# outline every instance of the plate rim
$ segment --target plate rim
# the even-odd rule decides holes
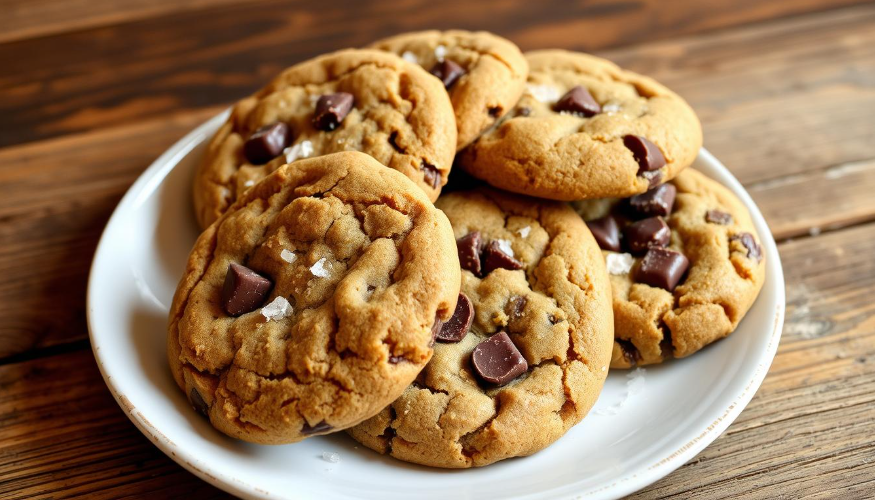
[[[86,320],[91,348],[102,378],[113,397],[137,429],[168,457],[201,479],[229,493],[246,498],[273,498],[268,492],[233,476],[227,476],[186,450],[179,447],[149,422],[141,412],[134,407],[115,384],[103,364],[94,325],[95,283],[100,257],[107,246],[110,230],[120,217],[122,211],[138,201],[140,195],[154,190],[192,149],[209,139],[211,129],[218,128],[231,113],[228,108],[202,123],[173,144],[146,168],[128,189],[114,210],[102,232],[91,263],[86,294]],[[775,300],[774,319],[766,348],[762,354],[756,369],[748,379],[743,389],[722,412],[712,411],[711,415],[719,415],[701,432],[671,453],[649,466],[629,471],[606,486],[581,492],[557,492],[564,497],[621,497],[639,490],[663,478],[690,460],[721,435],[745,408],[761,385],[775,357],[783,328],[786,297],[782,265],[772,233],[758,207],[744,188],[727,167],[703,147],[699,152],[704,161],[716,167],[722,178],[713,180],[728,188],[739,197],[749,211],[763,244],[767,260],[773,267],[767,270],[770,279],[775,281]]]

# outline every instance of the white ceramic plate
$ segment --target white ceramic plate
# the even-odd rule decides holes
[[[703,149],[694,167],[730,188],[748,206],[761,237],[767,263],[766,283],[758,300],[733,335],[686,359],[651,368],[630,387],[626,372],[611,372],[594,412],[551,447],[530,457],[507,460],[484,468],[469,470],[442,470],[410,465],[366,450],[342,433],[284,446],[259,446],[236,441],[219,434],[192,410],[170,375],[165,356],[166,318],[172,296],[197,233],[189,196],[193,170],[208,139],[226,118],[225,113],[207,122],[176,143],[145,171],[123,198],[104,231],[91,270],[88,293],[88,324],[95,357],[109,389],[135,425],[167,455],[202,479],[238,496],[253,498],[379,498],[384,500],[418,498],[614,498],[633,492],[661,478],[688,461],[723,432],[747,404],[763,380],[776,351],[782,327],[785,297],[782,271],[776,245],[757,207],[729,171]],[[323,459],[323,452],[337,453],[341,460],[335,464]]]

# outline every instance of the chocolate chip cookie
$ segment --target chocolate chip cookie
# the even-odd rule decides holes
[[[172,303],[169,319],[168,355],[174,378],[196,409],[208,417],[213,426],[232,437],[268,444],[289,443],[356,424],[380,411],[402,393],[432,357],[433,327],[452,315],[459,292],[460,273],[453,232],[447,219],[411,180],[362,153],[344,151],[283,166],[241,195],[225,213],[198,238]]]
[[[462,274],[462,291],[451,319],[438,332],[434,358],[401,397],[377,415],[348,431],[354,438],[370,448],[410,462],[439,467],[460,468],[486,465],[509,457],[529,455],[551,444],[585,416],[600,393],[610,362],[613,326],[608,279],[600,250],[583,222],[568,205],[531,199],[487,189],[443,195],[436,205],[448,215],[455,233]]]
[[[212,138],[194,181],[194,205],[199,223],[204,228],[214,221],[249,187],[283,164],[307,157],[349,150],[365,152],[386,166],[399,171],[414,181],[434,201],[446,181],[455,153],[456,129],[452,106],[442,84],[420,67],[389,53],[375,50],[342,50],[301,63],[284,71],[262,90],[235,105],[228,120]]]
[[[454,108],[458,130],[457,148],[461,149],[470,143],[510,110],[519,99],[525,87],[528,64],[518,48],[512,42],[487,32],[474,32],[455,30],[441,32],[432,30],[398,35],[374,43],[371,47],[392,52],[411,62],[418,64],[439,78],[448,91]]]
[[[686,357],[733,332],[755,300],[764,282],[765,262],[759,238],[746,208],[730,191],[696,171],[686,170],[669,183],[655,187],[645,193],[622,200],[593,200],[574,202],[575,207],[587,223],[604,252],[613,292],[615,336],[611,368],[623,368],[658,363],[670,357]]]
[[[683,99],[652,79],[621,69],[609,61],[585,54],[554,50],[526,53],[530,68],[526,92],[515,107],[492,129],[484,134],[460,155],[460,165],[472,175],[502,189],[550,199],[563,200],[632,196],[671,179],[693,162],[702,144],[702,131],[696,115]]]

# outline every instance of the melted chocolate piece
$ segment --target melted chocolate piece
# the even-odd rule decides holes
[[[221,296],[222,305],[227,313],[232,316],[236,316],[253,311],[261,305],[267,297],[272,286],[271,281],[246,267],[235,263],[231,263],[227,272]]]
[[[474,308],[472,303],[468,297],[464,294],[460,292],[457,302],[457,304],[452,317],[445,323],[437,334],[437,340],[441,342],[453,343],[461,341],[467,334],[470,329],[474,315]]]
[[[579,85],[571,89],[556,102],[553,109],[558,112],[567,112],[586,117],[591,117],[601,112],[601,107],[595,100],[587,89]]]
[[[436,167],[428,163],[423,161],[420,168],[423,172],[423,179],[425,183],[435,189],[437,189],[440,185],[441,177],[440,173]]]
[[[739,241],[747,250],[747,257],[755,260],[759,263],[762,259],[762,249],[752,234],[745,232],[731,236],[729,241]]]
[[[458,79],[467,72],[458,64],[452,61],[446,59],[439,62],[430,70],[430,73],[440,79],[446,88],[448,89],[454,85]]]
[[[651,141],[641,136],[633,135],[628,135],[624,137],[624,145],[631,150],[636,161],[639,165],[639,173],[642,171],[651,171],[656,170],[665,166],[665,159],[659,148]]]
[[[709,210],[705,216],[706,222],[711,223],[722,225],[730,225],[733,220],[731,214],[717,210]]]
[[[479,232],[474,231],[456,240],[458,255],[460,262],[461,268],[470,271],[476,276],[481,276],[481,262],[480,255],[482,247],[482,240]]]

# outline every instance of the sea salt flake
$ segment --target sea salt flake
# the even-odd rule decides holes
[[[502,252],[511,257],[514,257],[514,252],[511,245],[510,241],[502,239],[496,239],[498,247]]]
[[[607,103],[601,107],[602,112],[605,113],[611,114],[619,112],[621,109],[620,105],[616,103]]]
[[[298,159],[309,157],[313,152],[312,141],[305,140],[290,147],[285,148],[283,152],[287,163],[291,163]]]
[[[613,275],[620,275],[627,274],[631,269],[634,263],[634,259],[632,255],[627,253],[612,253],[606,255],[606,266],[609,273]]]
[[[297,256],[296,254],[292,252],[287,249],[283,249],[280,254],[281,259],[288,263],[292,263],[296,260]]]
[[[261,314],[269,321],[282,319],[292,314],[293,308],[286,298],[278,295],[274,300],[261,309]]]
[[[308,99],[309,99],[311,105],[315,106],[318,101],[321,97],[321,95],[308,95]]]
[[[331,274],[325,267],[326,258],[323,257],[316,262],[310,269],[310,271],[314,276],[321,277],[327,277]]]
[[[539,85],[529,84],[527,87],[527,92],[537,100],[544,103],[555,103],[560,97],[559,92],[557,88],[549,85]]]
[[[252,180],[248,180],[243,183],[244,187],[250,187],[254,185],[256,181]]]
[[[517,231],[518,234],[523,238],[527,238],[530,233],[531,229],[531,227],[529,226],[525,226]]]
[[[418,64],[418,57],[413,52],[409,51],[404,51],[401,56],[405,61],[415,64]]]
[[[327,452],[327,451],[322,453],[322,458],[326,461],[332,463],[338,463],[342,460],[339,454],[335,452]]]
[[[438,62],[442,62],[444,59],[447,53],[447,48],[443,45],[439,45],[434,49],[434,54]]]

